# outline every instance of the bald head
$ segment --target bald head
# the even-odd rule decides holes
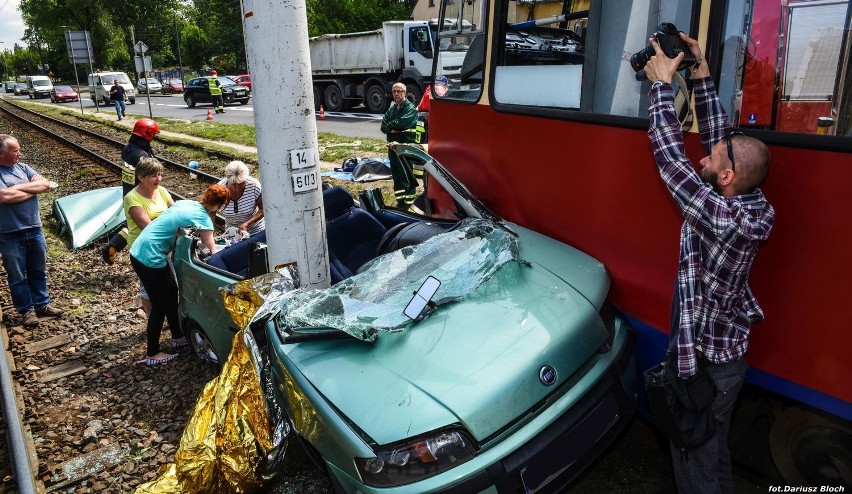
[[[731,137],[731,145],[736,165],[736,175],[734,186],[738,194],[748,193],[763,183],[769,171],[770,153],[766,145],[756,138],[740,135],[736,135]]]

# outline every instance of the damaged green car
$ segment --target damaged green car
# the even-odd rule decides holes
[[[556,492],[565,487],[620,434],[635,409],[634,385],[636,377],[631,331],[607,302],[609,279],[603,264],[574,248],[498,218],[443,167],[417,146],[397,146],[399,157],[424,173],[424,191],[412,213],[384,205],[378,190],[361,192],[359,203],[335,190],[324,191],[331,287],[320,291],[296,289],[281,296],[274,309],[252,325],[259,348],[254,349],[258,367],[266,369],[270,407],[279,409],[291,432],[289,447],[301,446],[342,492]],[[241,277],[212,266],[190,235],[179,240],[174,262],[181,285],[181,315],[198,354],[226,359],[234,329],[211,303],[219,287]]]

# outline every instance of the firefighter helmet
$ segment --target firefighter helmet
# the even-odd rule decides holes
[[[137,121],[134,127],[132,134],[139,136],[149,141],[151,141],[160,131],[158,124],[152,119],[143,118]]]

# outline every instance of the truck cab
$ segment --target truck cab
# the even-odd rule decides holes
[[[322,105],[329,111],[345,111],[362,102],[369,112],[384,113],[391,103],[391,86],[399,81],[407,86],[408,99],[417,104],[431,79],[433,60],[437,53],[439,57],[437,73],[452,75],[459,73],[468,45],[462,42],[441,52],[435,49],[438,32],[446,29],[471,31],[473,25],[469,23],[458,26],[457,22],[447,21],[442,26],[435,19],[428,21],[385,21],[380,29],[368,32],[341,34],[327,34],[310,39],[310,44],[315,110]]]

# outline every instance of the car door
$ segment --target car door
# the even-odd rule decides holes
[[[209,84],[207,78],[198,78],[190,81],[190,86],[192,90],[191,93],[197,102],[212,102],[209,89]]]

